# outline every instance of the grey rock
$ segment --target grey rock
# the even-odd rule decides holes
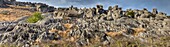
[[[118,10],[118,7],[120,6],[116,5],[113,7],[113,11],[116,10]]]
[[[63,11],[55,11],[54,14],[54,19],[63,19],[64,16],[69,14]]]
[[[93,17],[93,15],[94,15],[92,10],[90,9],[88,9],[85,15],[88,19],[89,18]]]
[[[36,7],[32,7],[31,6],[30,11],[34,12],[37,11]]]
[[[39,3],[32,4],[34,5],[31,5],[37,7],[36,11],[37,10],[41,12],[51,12],[54,14],[48,13],[43,13],[42,16],[46,17],[36,23],[26,23],[25,20],[28,17],[23,17],[13,22],[0,22],[0,43],[13,43],[19,45],[23,44],[23,47],[29,47],[32,45],[34,45],[30,43],[36,42],[37,39],[40,39],[42,43],[43,42],[48,42],[52,40],[68,40],[68,38],[75,37],[75,41],[71,43],[76,43],[76,45],[82,46],[91,44],[91,39],[93,39],[97,38],[100,44],[108,45],[113,43],[114,41],[115,43],[115,39],[121,39],[128,38],[129,40],[138,38],[143,42],[147,41],[145,39],[146,38],[153,37],[155,41],[158,37],[165,36],[169,36],[170,21],[169,20],[166,16],[166,14],[161,12],[157,14],[157,10],[153,10],[153,12],[152,13],[147,10],[148,9],[140,10],[136,10],[128,9],[127,11],[123,11],[120,7],[119,9],[118,5],[117,5],[112,8],[111,6],[108,11],[104,10],[102,5],[97,5],[97,8],[91,8],[77,9],[77,8],[72,6],[69,8],[58,8],[53,12],[55,8],[49,6],[45,4]],[[138,32],[132,29],[133,28],[145,28],[146,30],[145,32],[141,32],[135,36],[133,35]],[[129,11],[133,11],[135,14],[135,18],[132,18],[126,17],[126,13]],[[107,34],[109,32],[114,33],[110,35],[112,35],[116,32],[119,32],[123,30],[125,30],[125,31],[120,33],[120,35],[116,35],[114,38]],[[65,23],[73,24],[73,28],[67,29],[64,24],[67,24]],[[21,2],[16,2],[19,4],[25,6],[32,3],[26,2],[25,3]],[[48,31],[52,29],[56,29],[53,31],[56,33],[51,33]],[[62,33],[66,36],[68,36],[66,38],[61,35]],[[149,17],[153,15],[154,13],[155,15],[155,17]],[[103,12],[107,12],[107,14],[106,14]],[[67,41],[63,41],[66,42],[67,44]],[[33,8],[31,9],[36,9],[34,8]],[[60,33],[58,31],[59,29]]]
[[[8,7],[5,3],[5,1],[4,0],[0,0],[0,8],[4,8]]]
[[[153,8],[152,13],[153,14],[158,14],[158,12],[156,8]]]
[[[26,22],[26,19],[30,16],[24,16],[19,18],[15,21],[13,22],[17,22],[21,23]]]
[[[72,9],[67,11],[69,17],[80,17],[81,15],[81,13],[78,13],[80,12],[75,9]]]
[[[54,19],[46,18],[45,18],[37,22],[36,23],[36,24],[45,25],[50,23],[54,21]]]

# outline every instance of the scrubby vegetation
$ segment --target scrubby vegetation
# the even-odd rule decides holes
[[[170,25],[170,19],[166,18],[166,14],[162,13],[164,12],[158,13],[156,9],[152,12],[149,12],[147,9],[139,10],[128,9],[127,11],[122,10],[122,8],[117,5],[112,8],[111,6],[108,10],[104,10],[102,5],[97,5],[97,7],[91,8],[79,9],[76,7],[70,6],[72,7],[66,8],[56,8],[40,3],[29,3],[25,2],[21,3],[21,2],[17,3],[17,1],[15,5],[18,4],[16,9],[14,9],[15,7],[12,7],[13,11],[9,10],[4,10],[7,11],[0,14],[0,20],[2,16],[5,19],[9,17],[13,17],[8,19],[14,19],[15,17],[19,20],[17,20],[13,22],[7,22],[4,20],[6,22],[0,22],[0,34],[1,32],[0,39],[0,47],[170,47],[170,35],[169,31]],[[31,7],[27,9],[18,7],[19,6],[22,6]],[[23,9],[28,12],[22,12]],[[22,15],[27,16],[25,17],[21,17]],[[3,14],[8,14],[9,12],[9,15],[5,15]],[[35,23],[33,24],[28,24],[30,23]],[[35,12],[35,11],[39,11],[40,12]],[[56,12],[51,12],[51,11],[55,11]],[[20,9],[17,11],[15,10]],[[0,13],[2,12],[1,10]],[[153,17],[151,16],[154,15]],[[17,18],[20,17],[22,18]]]
[[[136,14],[132,11],[128,11],[127,14],[127,16],[132,17]]]
[[[29,17],[27,20],[27,22],[32,23],[36,23],[38,21],[43,19],[43,17],[40,12],[36,12],[32,15],[34,16]]]

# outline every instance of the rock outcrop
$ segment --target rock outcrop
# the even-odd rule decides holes
[[[158,12],[157,9],[153,9],[152,13],[145,8],[142,10],[137,10],[127,9],[126,11],[122,10],[122,8],[117,5],[116,5],[113,7],[109,7],[109,10],[104,10],[102,5],[97,5],[96,8],[89,8],[79,9],[75,7],[72,6],[68,8],[57,8],[55,11],[53,7],[48,7],[48,5],[44,4],[39,4],[35,5],[36,3],[34,4],[35,6],[37,11],[43,12],[47,12],[49,11],[54,13],[50,14],[44,13],[42,14],[45,18],[41,20],[36,23],[29,23],[25,22],[23,18],[27,18],[28,17],[24,17],[18,20],[15,21],[17,22],[1,22],[0,25],[0,42],[1,44],[10,43],[18,45],[27,46],[42,45],[45,43],[52,44],[56,44],[58,45],[68,43],[74,44],[74,46],[84,46],[96,44],[102,46],[113,45],[111,44],[119,43],[120,40],[126,40],[131,42],[126,42],[127,44],[125,45],[129,45],[134,44],[134,40],[139,40],[140,42],[140,44],[147,46],[154,45],[154,43],[164,43],[164,45],[157,45],[160,46],[169,46],[169,39],[164,39],[165,36],[165,38],[167,37],[168,38],[170,34],[170,23],[169,19],[166,14],[162,12]],[[52,10],[46,9],[48,8],[52,8]],[[123,45],[125,42],[126,41],[123,41]],[[23,3],[26,4],[30,4],[28,3]],[[163,38],[163,40],[159,39],[162,38]],[[149,41],[150,39],[151,41],[151,42]],[[137,42],[135,42],[135,43],[139,43]]]
[[[21,6],[33,7],[32,8],[31,10],[33,11],[37,11],[45,13],[50,12],[54,12],[55,8],[56,7],[50,6],[42,3],[38,3],[24,2],[18,2],[15,0],[2,0],[0,1],[0,5],[1,9],[3,7],[9,7],[7,5]],[[36,9],[35,10],[35,8],[36,8]]]
[[[0,0],[0,8],[4,8],[8,7],[5,2],[4,0]]]

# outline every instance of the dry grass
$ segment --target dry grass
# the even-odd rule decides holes
[[[125,32],[127,32],[127,30],[121,30],[123,31],[115,32],[105,32],[106,34],[112,37],[119,36],[123,34]]]
[[[122,34],[127,32],[127,30],[121,30],[123,31],[113,32],[115,31],[105,32],[105,33],[110,36],[113,37],[122,35]],[[140,33],[146,31],[146,29],[142,28],[132,28],[134,33],[132,35],[136,36]]]
[[[57,33],[61,36],[65,38],[69,36],[67,35],[71,30],[72,29],[68,29],[64,31],[63,31],[53,28],[50,30],[49,29],[49,33]]]
[[[49,30],[49,33],[55,33],[59,30],[52,28],[53,29]]]
[[[64,23],[64,28],[65,26],[68,30],[69,29],[73,27],[73,24],[66,23],[65,25]]]
[[[140,33],[146,31],[146,29],[142,28],[131,28],[134,30],[134,34],[132,35],[136,36]]]
[[[80,47],[170,47],[169,43],[170,45],[170,37],[161,37],[158,39],[154,39],[151,37],[145,40],[149,41],[147,42],[143,42],[137,39],[124,38],[120,38],[116,39],[112,38],[116,41],[112,41],[114,42],[108,45],[102,45],[99,39],[101,38],[96,38],[98,37],[92,39],[90,44],[88,45],[84,45]],[[62,40],[51,40],[47,42],[42,42],[38,44],[40,47],[76,47],[76,44],[73,42],[69,42],[73,40],[74,41],[75,41],[74,38],[70,38],[70,41]],[[18,47],[16,45],[10,44],[1,44],[0,47]]]
[[[27,7],[25,7],[17,6],[19,7],[11,6],[8,8],[0,8],[0,12],[5,11],[9,11],[9,14],[8,15],[0,14],[0,21],[14,21],[23,16],[31,16],[33,12],[29,12],[31,11],[27,10],[26,11]]]
[[[36,39],[34,44],[39,44],[43,42],[41,42],[42,40],[38,38]]]
[[[113,37],[117,36],[122,35],[122,32],[106,32],[106,34]]]
[[[133,39],[128,39],[130,38],[122,39],[121,37],[118,39],[113,39],[116,41],[113,41],[114,43],[109,44],[108,47],[170,47],[170,38],[169,36],[167,37],[161,37],[158,39],[151,38],[145,39],[149,42],[142,42],[136,39],[137,40]],[[68,37],[68,33],[70,32],[72,27],[73,27],[73,24],[66,23],[65,25],[64,23],[64,27],[68,28],[66,29],[68,30],[63,31],[53,28],[50,30],[49,29],[49,33],[57,33],[62,37],[65,39],[61,40],[51,40],[47,42],[43,42],[41,39],[37,39],[35,40],[35,44],[38,44],[42,46],[43,47],[74,47],[76,46],[74,42],[76,42],[79,38],[80,40],[80,36],[76,36]],[[0,21],[13,21],[20,17],[25,16],[33,15],[32,14],[32,12],[25,10],[20,9],[20,8],[24,8],[24,9],[28,7],[23,7],[19,6],[15,8],[0,8],[0,12],[4,10],[6,11],[10,11],[10,14],[6,15],[2,14],[0,14]],[[94,37],[96,38],[92,38],[90,41],[90,45],[84,47],[97,47],[102,46],[101,43],[100,37]],[[117,38],[114,36],[119,36],[123,34],[125,32],[127,32],[127,30],[121,30],[123,31],[115,32],[114,31],[112,32],[113,31],[108,32],[104,32],[109,36],[110,36],[114,38]],[[139,33],[144,32],[147,30],[143,28],[131,28],[134,30],[134,34],[132,35],[137,36]],[[17,47],[16,45],[8,44],[2,44],[4,45],[0,45],[0,47]],[[107,47],[106,45],[105,47]]]
[[[62,31],[58,32],[59,35],[65,38],[69,37],[68,36],[68,33],[72,30],[70,29],[65,30],[67,31]]]

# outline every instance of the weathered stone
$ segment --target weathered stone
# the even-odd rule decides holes
[[[97,9],[96,10],[96,14],[101,14],[105,13],[106,15],[105,11],[106,12],[103,8],[103,5],[96,5]]]
[[[55,10],[55,8],[51,6],[49,6],[47,12],[54,12]]]
[[[5,3],[12,5],[16,5],[16,0],[4,0]]]
[[[143,11],[148,11],[147,8],[143,8]]]
[[[15,21],[13,22],[23,23],[21,22],[26,22],[26,19],[30,16],[24,16],[19,18]]]
[[[67,11],[69,17],[80,17],[81,16],[81,12],[80,14],[76,9],[72,9]]]
[[[103,9],[103,5],[96,5],[97,9]]]
[[[48,7],[46,4],[36,4],[36,7],[37,11],[42,12],[47,12],[48,10],[47,11]]]
[[[4,4],[4,0],[0,0],[0,5],[3,5]]]
[[[152,13],[153,14],[158,14],[158,12],[156,8],[153,8]]]
[[[4,0],[0,0],[0,8],[4,8],[8,7],[5,3],[5,1]]]
[[[46,25],[54,21],[54,19],[46,18],[41,20],[37,22],[35,23],[41,25]]]
[[[88,9],[85,15],[88,19],[89,18],[93,17],[94,14],[92,10],[90,9]]]
[[[118,10],[118,7],[120,6],[116,5],[113,7],[113,11],[116,10]]]
[[[63,16],[64,18],[67,14],[68,16],[68,13],[64,11],[55,11],[54,14],[54,19],[63,19]]]
[[[36,7],[32,7],[31,6],[30,11],[34,12],[37,11]]]
[[[24,44],[23,47],[26,46],[34,45],[35,42],[35,44],[48,43],[54,43],[58,45],[59,42],[57,41],[62,41],[62,43],[67,43],[67,42],[75,44],[74,43],[81,46],[89,45],[94,42],[94,43],[97,42],[98,44],[105,45],[109,45],[114,43],[112,42],[115,42],[120,39],[130,40],[134,39],[137,40],[139,40],[135,38],[145,38],[143,39],[139,39],[142,41],[146,41],[144,40],[150,38],[154,38],[154,41],[157,41],[157,37],[158,38],[162,36],[166,36],[165,37],[170,35],[168,31],[169,31],[170,25],[169,19],[170,21],[170,19],[166,18],[166,14],[161,12],[162,13],[157,13],[156,11],[158,10],[153,10],[153,12],[152,13],[147,10],[148,9],[140,10],[135,10],[129,9],[126,11],[122,10],[122,8],[119,8],[118,5],[114,6],[113,8],[111,7],[110,6],[108,10],[104,10],[102,5],[97,5],[97,8],[89,8],[79,9],[75,7],[72,6],[68,8],[57,8],[55,11],[55,8],[47,5],[45,4],[39,3],[19,2],[16,3],[23,6],[31,6],[28,4],[32,4],[30,5],[38,8],[35,10],[34,9],[36,8],[32,8],[34,11],[47,12],[53,12],[53,14],[48,13],[44,13],[41,15],[45,18],[35,23],[27,23],[23,21],[28,17],[23,17],[13,22],[0,22],[0,43],[9,43],[20,44]],[[135,18],[124,17],[129,11],[133,11],[135,16]],[[156,17],[149,17],[153,15],[151,14],[156,14]],[[148,41],[144,42],[147,43],[147,42]]]

